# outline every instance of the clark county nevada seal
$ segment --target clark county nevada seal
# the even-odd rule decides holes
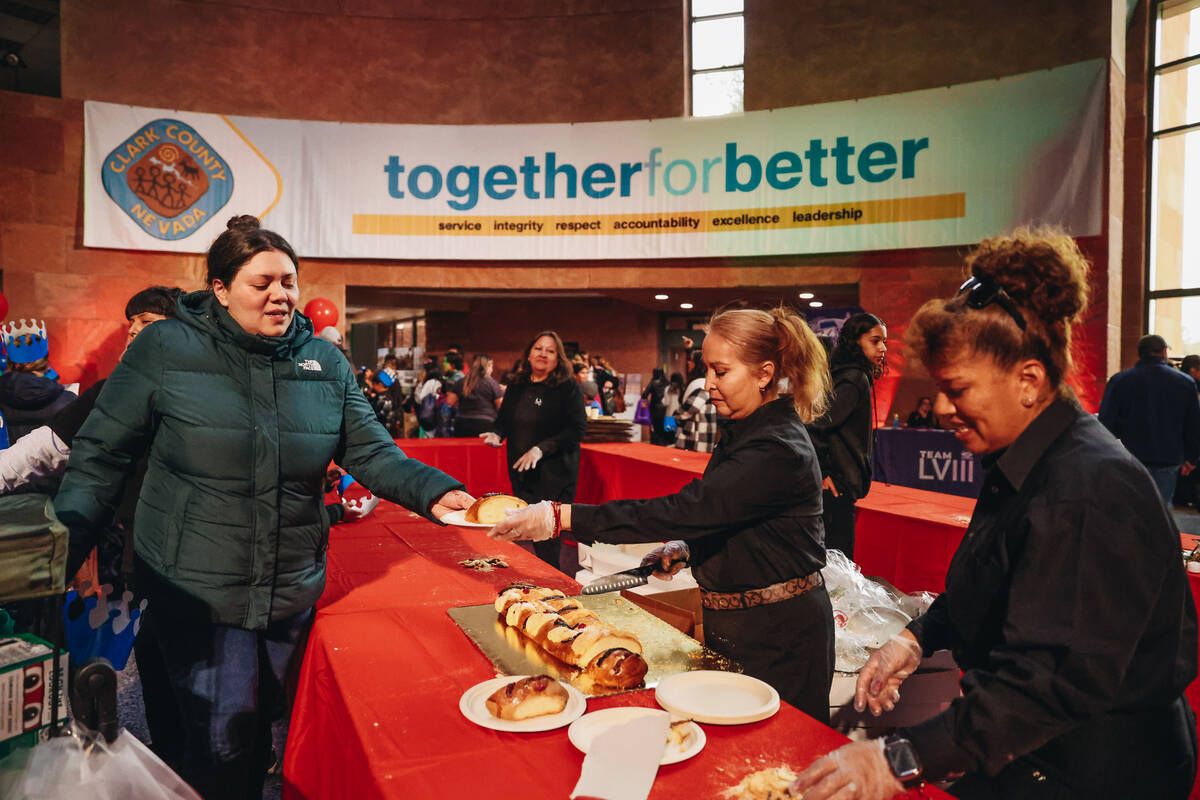
[[[109,154],[102,168],[103,185],[110,198],[150,235],[163,240],[185,239],[228,202],[233,192],[233,176],[227,162],[194,128],[177,120],[159,119],[139,128]]]

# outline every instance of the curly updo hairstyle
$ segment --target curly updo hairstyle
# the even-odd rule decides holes
[[[211,286],[214,280],[219,280],[227,287],[231,284],[242,266],[257,254],[264,252],[277,251],[286,255],[298,269],[298,260],[291,245],[279,234],[261,227],[259,219],[251,215],[240,215],[229,219],[226,230],[212,243],[206,256],[207,268],[207,282]]]
[[[1060,393],[1065,392],[1066,380],[1074,368],[1071,353],[1071,328],[1080,321],[1088,301],[1088,262],[1073,238],[1059,228],[1020,228],[1010,233],[984,240],[965,259],[971,276],[998,284],[1008,293],[1025,318],[1026,327],[1023,331],[1001,305],[995,303],[976,310],[967,306],[965,296],[958,295],[948,300],[932,300],[924,304],[913,317],[906,333],[906,347],[928,368],[937,368],[963,356],[989,356],[999,367],[1007,369],[1030,357],[1043,362],[1051,388]]]

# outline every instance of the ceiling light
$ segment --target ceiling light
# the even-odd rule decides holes
[[[814,293],[810,292],[800,292],[798,296],[801,299],[806,299],[806,300],[814,298]]]
[[[685,310],[694,308],[692,303],[681,303],[680,308]]]
[[[809,302],[809,306],[813,308],[821,308],[824,304],[820,301],[814,301]]]
[[[403,329],[405,328],[405,324],[403,323],[398,323],[396,326],[397,329]]]
[[[666,300],[670,297],[666,294],[660,294],[653,295],[655,300]]]

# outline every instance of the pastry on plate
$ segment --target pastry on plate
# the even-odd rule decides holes
[[[493,525],[505,520],[507,510],[515,510],[527,507],[528,503],[514,496],[498,493],[489,493],[477,499],[466,511],[464,517],[467,522]]]
[[[495,717],[506,720],[519,720],[561,713],[565,709],[568,699],[568,694],[565,688],[554,679],[546,675],[537,675],[515,680],[499,688],[488,697],[485,702],[488,711]]]

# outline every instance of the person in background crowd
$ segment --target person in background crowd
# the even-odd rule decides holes
[[[658,565],[657,574],[670,575],[688,563],[701,590],[706,645],[743,665],[746,673],[772,684],[784,700],[817,719],[827,723],[834,662],[834,626],[831,605],[819,571],[825,564],[822,529],[820,471],[803,421],[821,412],[829,381],[824,352],[804,320],[788,309],[768,311],[742,309],[723,312],[712,318],[702,353],[707,366],[707,390],[728,427],[700,479],[692,481],[676,494],[644,500],[617,500],[598,505],[543,503],[518,511],[492,529],[493,539],[551,540],[565,530],[582,542],[630,543],[671,541],[646,556],[642,563]],[[778,397],[778,383],[788,377],[793,395]]]
[[[670,376],[667,387],[664,391],[664,417],[673,417],[680,411],[684,388],[683,374],[674,371]],[[674,444],[674,437],[672,436],[671,444]]]
[[[719,433],[717,411],[710,398],[706,388],[706,369],[704,365],[702,351],[694,351],[688,377],[688,383],[683,392],[680,410],[676,413],[677,427],[675,448],[699,452],[712,452],[717,443]]]
[[[1087,262],[1073,239],[1061,232],[1020,230],[982,242],[966,260],[972,276],[952,299],[926,302],[908,325],[907,350],[925,365],[939,389],[936,409],[969,451],[982,455],[986,470],[980,498],[947,574],[945,590],[925,613],[873,654],[857,680],[855,706],[877,714],[893,707],[922,654],[949,647],[961,672],[962,694],[941,714],[882,739],[848,744],[805,769],[794,786],[808,800],[849,797],[882,800],[903,790],[896,771],[913,781],[956,779],[949,793],[964,799],[1034,798],[1115,800],[1188,797],[1196,770],[1196,724],[1183,692],[1197,674],[1197,616],[1180,557],[1179,534],[1144,467],[1091,415],[1083,411],[1069,386],[1071,334],[1087,304]]]
[[[507,389],[516,379],[521,367],[522,359],[518,358],[514,362],[510,370],[504,373],[499,382],[504,389]]]
[[[379,421],[390,433],[395,429],[396,411],[390,391],[395,382],[392,376],[385,368],[374,374],[369,385],[370,391],[366,396]]]
[[[640,397],[647,403],[651,422],[651,443],[663,446],[671,446],[674,442],[674,436],[666,433],[663,422],[666,416],[665,393],[668,386],[664,370],[657,366],[653,371],[651,380]]]
[[[463,370],[464,364],[464,358],[459,352],[450,352],[445,356],[446,370],[446,379],[452,384],[459,382],[465,378],[465,374]]]
[[[599,394],[603,414],[612,416],[625,410],[618,378],[606,372],[600,382],[600,389]]]
[[[504,390],[492,377],[494,362],[492,358],[486,354],[477,354],[466,377],[453,388],[458,397],[458,413],[454,428],[454,435],[459,438],[477,437],[492,429],[504,395]]]
[[[594,401],[598,401],[599,389],[595,382],[591,378],[591,368],[586,362],[578,362],[573,365],[572,369],[576,380],[584,397],[586,402],[590,403]]]
[[[60,410],[76,399],[75,393],[67,390],[57,381],[49,366],[48,338],[43,322],[10,319],[0,329],[8,360],[7,370],[0,375],[0,415],[5,423],[9,447],[34,429],[44,426]]]
[[[286,240],[247,216],[233,218],[207,252],[209,289],[180,298],[177,319],[155,323],[138,334],[97,398],[96,408],[77,433],[54,510],[71,532],[67,571],[73,575],[94,545],[96,531],[107,522],[133,464],[148,452],[148,465],[135,516],[135,572],[139,589],[149,600],[142,627],[156,642],[170,682],[164,695],[146,696],[147,708],[160,703],[179,712],[186,741],[176,771],[205,798],[260,798],[270,750],[270,723],[283,706],[285,674],[298,652],[314,603],[324,586],[328,523],[321,490],[327,466],[334,458],[373,494],[411,508],[435,521],[474,502],[456,479],[404,456],[391,440],[356,385],[349,365],[331,344],[314,336],[310,320],[295,311],[299,296],[296,255]]]
[[[1185,374],[1192,378],[1197,385],[1198,394],[1200,394],[1200,355],[1190,354],[1181,359],[1180,370]]]
[[[425,363],[423,381],[414,391],[413,400],[420,428],[419,438],[434,438],[437,426],[437,408],[441,401],[442,379],[441,369],[437,358],[431,358]]]
[[[396,381],[400,379],[397,356],[393,354],[387,354],[384,358],[380,371],[388,374],[392,380],[386,385],[390,386]]]
[[[1187,477],[1200,461],[1200,411],[1195,382],[1169,365],[1166,360],[1168,345],[1161,336],[1152,334],[1141,337],[1137,345],[1139,361],[1131,368],[1114,375],[1106,385],[1099,411],[1099,419],[1149,471],[1165,504],[1170,507],[1180,473]]]
[[[1194,508],[1200,507],[1200,470],[1191,470],[1188,475],[1181,477],[1177,484],[1174,500],[1175,505],[1190,506]],[[1180,367],[1181,371],[1193,379],[1197,385],[1198,397],[1200,397],[1200,355],[1190,354],[1182,359]]]
[[[453,438],[458,411],[459,397],[455,390],[458,384],[452,383],[451,379],[447,378],[442,381],[441,389],[438,395],[436,410],[436,423],[434,433],[434,438]]]
[[[940,428],[937,417],[933,410],[933,401],[931,397],[927,396],[920,397],[916,408],[909,416],[906,423],[906,427],[911,428]]]
[[[849,558],[853,558],[855,534],[856,501],[866,495],[870,489],[874,425],[874,381],[884,373],[887,331],[881,319],[873,314],[861,313],[851,317],[844,323],[830,359],[833,388],[833,395],[828,411],[808,425],[823,472],[823,497],[826,549],[839,549]]]
[[[525,348],[514,380],[508,387],[492,430],[481,435],[489,446],[496,447],[507,441],[507,459],[513,494],[531,504],[544,500],[569,503],[574,500],[580,468],[580,448],[587,426],[584,399],[571,375],[561,339],[555,331],[544,331],[535,336]],[[559,540],[534,543],[533,549],[544,561],[573,577],[578,570],[578,546],[560,547]]]

